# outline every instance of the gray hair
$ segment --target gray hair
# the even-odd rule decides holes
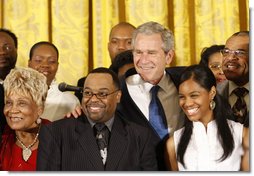
[[[174,37],[172,31],[171,31],[168,29],[167,29],[162,25],[156,22],[151,21],[143,24],[138,27],[137,28],[134,32],[132,38],[132,47],[134,50],[135,42],[136,38],[139,33],[146,34],[144,35],[160,34],[163,42],[162,50],[163,49],[165,53],[167,53],[171,50],[174,50]]]
[[[6,101],[7,96],[14,92],[28,97],[30,96],[35,103],[39,106],[45,107],[44,106],[44,104],[46,99],[48,88],[46,80],[47,80],[45,76],[37,71],[33,69],[20,67],[21,68],[16,68],[12,69],[5,79],[3,84],[4,88],[4,93],[5,99]]]

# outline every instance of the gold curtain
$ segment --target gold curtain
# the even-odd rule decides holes
[[[111,64],[107,48],[108,37],[111,27],[121,21],[127,21],[136,26],[148,21],[155,21],[164,25],[173,31],[175,36],[175,58],[172,64],[173,66],[188,65],[198,63],[200,58],[200,53],[203,47],[209,46],[215,44],[224,44],[226,39],[235,32],[242,30],[249,30],[249,0],[74,0],[0,0],[0,26],[12,30],[17,36],[19,41],[17,66],[27,66],[29,50],[33,44],[39,41],[44,40],[53,42],[59,48],[60,56],[59,61],[60,63],[57,75],[57,81],[75,85],[80,77],[86,75],[89,70],[96,67],[103,66],[107,67]]]

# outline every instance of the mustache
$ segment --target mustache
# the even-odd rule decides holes
[[[105,104],[99,103],[89,103],[85,106],[90,107],[95,107],[104,108],[107,106]]]

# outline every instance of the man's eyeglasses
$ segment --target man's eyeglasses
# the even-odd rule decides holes
[[[90,98],[94,96],[94,95],[99,99],[105,99],[110,95],[116,93],[118,91],[119,91],[119,89],[114,91],[110,93],[103,92],[93,93],[92,91],[84,90],[83,93],[83,97],[88,98]]]
[[[13,47],[12,46],[8,44],[4,44],[2,47],[2,50],[5,52],[9,52],[13,50]]]
[[[234,50],[226,49],[222,49],[220,52],[222,53],[223,57],[226,57],[230,55],[231,54],[233,54],[237,57],[245,57],[248,52],[240,50]]]

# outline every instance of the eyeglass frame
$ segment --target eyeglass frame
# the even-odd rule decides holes
[[[91,92],[93,91],[89,92],[93,95],[90,95],[89,97],[83,94],[87,91],[83,90],[82,93],[83,97],[85,98],[89,98],[90,99],[95,95],[97,99],[101,99],[99,100],[103,99],[107,99],[108,96],[113,94],[120,90],[121,89],[118,89],[110,93],[101,92],[95,93]],[[101,96],[99,95],[100,93],[107,94],[100,97],[98,97],[98,95]]]
[[[209,64],[209,68],[212,70],[222,70],[222,65],[220,64]],[[215,67],[212,67],[213,66]]]
[[[2,46],[2,50],[5,52],[9,52],[13,51],[14,48],[9,44],[5,44]]]
[[[225,57],[229,56],[229,54],[234,54],[234,56],[238,57],[242,57],[247,56],[245,55],[249,53],[246,51],[240,50],[236,50],[224,49],[226,48],[222,49],[221,48],[220,52],[224,58]]]

